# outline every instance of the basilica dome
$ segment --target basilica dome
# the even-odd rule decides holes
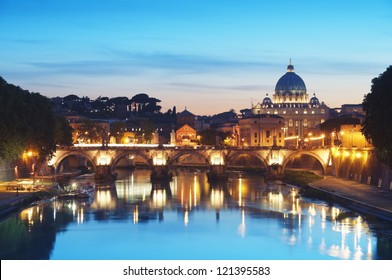
[[[287,68],[287,71],[278,81],[275,88],[274,103],[308,103],[308,96],[306,93],[306,87],[304,82],[301,77],[294,72],[294,67],[290,62]]]

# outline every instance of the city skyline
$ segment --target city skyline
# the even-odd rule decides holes
[[[392,32],[390,28],[392,21],[392,3],[388,1],[359,1],[354,3],[337,1],[281,1],[273,3],[265,1],[109,1],[51,1],[5,0],[0,2],[1,52],[2,69],[0,75],[8,82],[49,97],[63,96],[74,94],[91,98],[125,96],[129,98],[142,92],[162,100],[163,111],[176,106],[179,112],[186,108],[194,114],[209,115],[232,109],[250,108],[252,103],[262,101],[266,94],[273,95],[277,80],[286,72],[287,65],[291,58],[297,74],[303,78],[310,96],[314,93],[331,108],[348,103],[361,103],[364,95],[370,91],[371,80],[383,72],[391,63]]]

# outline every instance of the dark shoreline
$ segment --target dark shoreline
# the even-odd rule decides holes
[[[17,196],[5,199],[1,199],[3,200],[0,204],[0,220],[1,220],[12,214],[19,212],[19,211],[35,202],[52,197],[54,196],[49,193],[41,191],[37,191],[39,192],[26,193],[22,193]]]

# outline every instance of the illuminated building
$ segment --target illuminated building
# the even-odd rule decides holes
[[[182,145],[195,145],[196,143],[196,130],[191,127],[190,125],[186,124],[185,124],[180,127],[180,128],[176,130],[176,140],[177,144]]]
[[[313,98],[309,98],[305,84],[301,77],[294,72],[294,67],[290,61],[286,72],[278,81],[275,88],[275,92],[272,99],[267,95],[261,103],[257,103],[251,110],[253,116],[266,114],[271,115],[277,115],[284,118],[284,136],[288,138],[297,137],[300,143],[310,135],[315,136],[320,136],[321,134],[318,126],[330,117],[330,108],[322,102],[313,94]]]
[[[339,138],[343,147],[355,148],[359,148],[372,147],[372,145],[367,141],[365,137],[362,133],[361,130],[362,126],[360,125],[352,124],[354,125],[341,125],[340,127]]]
[[[265,114],[259,114],[243,118],[239,120],[239,139],[240,137],[239,145],[246,147],[249,146],[284,146],[284,118],[277,115]]]

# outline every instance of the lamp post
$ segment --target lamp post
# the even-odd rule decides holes
[[[336,144],[334,143],[335,141],[335,136],[336,134],[334,130],[331,134],[331,147],[332,147]]]

